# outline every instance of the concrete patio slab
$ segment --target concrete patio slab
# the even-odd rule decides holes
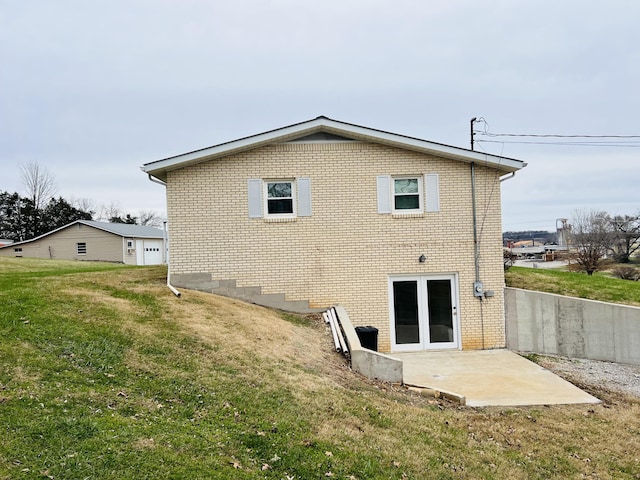
[[[393,353],[388,356],[403,360],[403,380],[405,384],[419,387],[428,388],[465,397],[465,405],[476,407],[489,406],[512,406],[601,403],[598,399],[592,396],[540,366],[508,350],[485,350],[481,351],[437,351],[406,353]]]

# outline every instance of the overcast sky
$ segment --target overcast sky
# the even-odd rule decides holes
[[[18,165],[34,160],[54,173],[60,195],[67,199],[89,198],[96,204],[117,202],[124,211],[165,210],[164,188],[149,181],[139,165],[324,115],[334,119],[469,149],[469,123],[472,116],[486,119],[475,127],[495,133],[587,135],[640,135],[640,2],[616,0],[457,1],[453,0],[325,0],[321,2],[285,0],[125,0],[0,0],[0,190],[23,192]],[[476,149],[525,161],[529,166],[502,184],[503,230],[554,229],[556,218],[570,217],[577,208],[628,214],[640,211],[640,139],[607,139],[608,146],[545,145],[512,142],[570,141],[563,138],[491,137],[478,134]]]

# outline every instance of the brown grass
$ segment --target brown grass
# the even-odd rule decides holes
[[[389,459],[399,470],[412,472],[412,478],[431,478],[430,468],[437,466],[440,478],[479,478],[478,471],[492,472],[487,478],[505,478],[522,479],[555,477],[548,472],[579,472],[574,478],[640,478],[640,400],[601,390],[593,393],[606,401],[601,405],[507,408],[464,408],[411,393],[398,386],[369,381],[351,373],[345,359],[332,351],[329,333],[321,321],[312,322],[311,327],[298,325],[285,320],[279,312],[206,293],[183,290],[182,299],[175,298],[162,283],[162,271],[152,269],[132,274],[126,271],[95,274],[102,287],[124,288],[142,294],[153,294],[162,308],[156,319],[135,300],[114,297],[103,291],[80,287],[64,290],[87,304],[116,309],[124,326],[139,336],[151,338],[158,334],[153,322],[170,322],[183,334],[194,337],[210,348],[193,353],[186,346],[175,355],[195,355],[203,378],[210,376],[210,364],[224,364],[234,368],[244,381],[258,385],[271,383],[288,389],[293,397],[306,407],[299,415],[312,426],[315,439],[339,445],[345,449],[364,452],[376,458]],[[149,360],[129,352],[126,363],[142,372]],[[156,448],[151,438],[140,438],[132,444],[134,449],[143,450]],[[150,410],[159,407],[151,402],[146,406]]]
[[[584,478],[618,478],[609,466],[619,461],[628,463],[634,476],[620,473],[619,478],[640,478],[640,400],[601,390],[591,391],[606,401],[603,405],[475,409],[463,408],[411,394],[399,387],[367,381],[353,374],[339,355],[331,353],[328,333],[320,322],[313,328],[297,326],[283,320],[277,312],[204,293],[184,291],[181,301],[168,296],[166,305],[172,316],[182,327],[210,343],[228,351],[252,352],[256,369],[269,368],[268,380],[288,385],[295,397],[304,401],[310,410],[305,415],[316,419],[318,438],[341,443],[347,448],[366,448],[373,453],[394,459],[398,466],[413,471],[424,470],[425,457],[438,458],[448,451],[446,463],[453,477],[465,478],[469,462],[486,462],[499,478],[535,478],[538,464],[546,459],[582,473]],[[461,442],[467,451],[450,450],[447,444],[455,445]],[[274,371],[267,360],[277,363]],[[428,440],[424,442],[407,441],[419,438]],[[352,400],[354,395],[358,397],[357,407]]]

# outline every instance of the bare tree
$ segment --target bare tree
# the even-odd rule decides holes
[[[99,212],[97,216],[97,221],[108,222],[113,218],[120,218],[124,215],[122,210],[118,202],[112,202],[109,204],[102,204],[100,207]]]
[[[158,227],[162,226],[163,220],[156,212],[148,210],[150,211],[139,211],[138,219],[138,223],[145,226]]]
[[[80,210],[85,212],[89,212],[95,216],[98,210],[95,203],[92,199],[84,198],[77,198],[71,197],[70,204],[74,207]]]
[[[599,270],[601,263],[612,243],[614,237],[612,233],[606,212],[588,211],[576,210],[572,220],[570,237],[572,245],[575,249],[575,259],[578,265],[589,275]]]
[[[631,257],[640,247],[640,212],[634,215],[622,215],[608,216],[608,220],[614,235],[613,243],[611,247],[615,260],[620,263],[629,263]]]
[[[55,177],[51,172],[44,167],[40,166],[37,162],[32,161],[20,165],[21,175],[24,186],[26,190],[27,196],[33,203],[36,210],[40,210],[44,208],[56,193]]]

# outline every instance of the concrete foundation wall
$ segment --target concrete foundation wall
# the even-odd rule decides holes
[[[505,288],[505,302],[507,347],[512,350],[561,355],[565,356],[640,365],[640,308],[510,288]]]

